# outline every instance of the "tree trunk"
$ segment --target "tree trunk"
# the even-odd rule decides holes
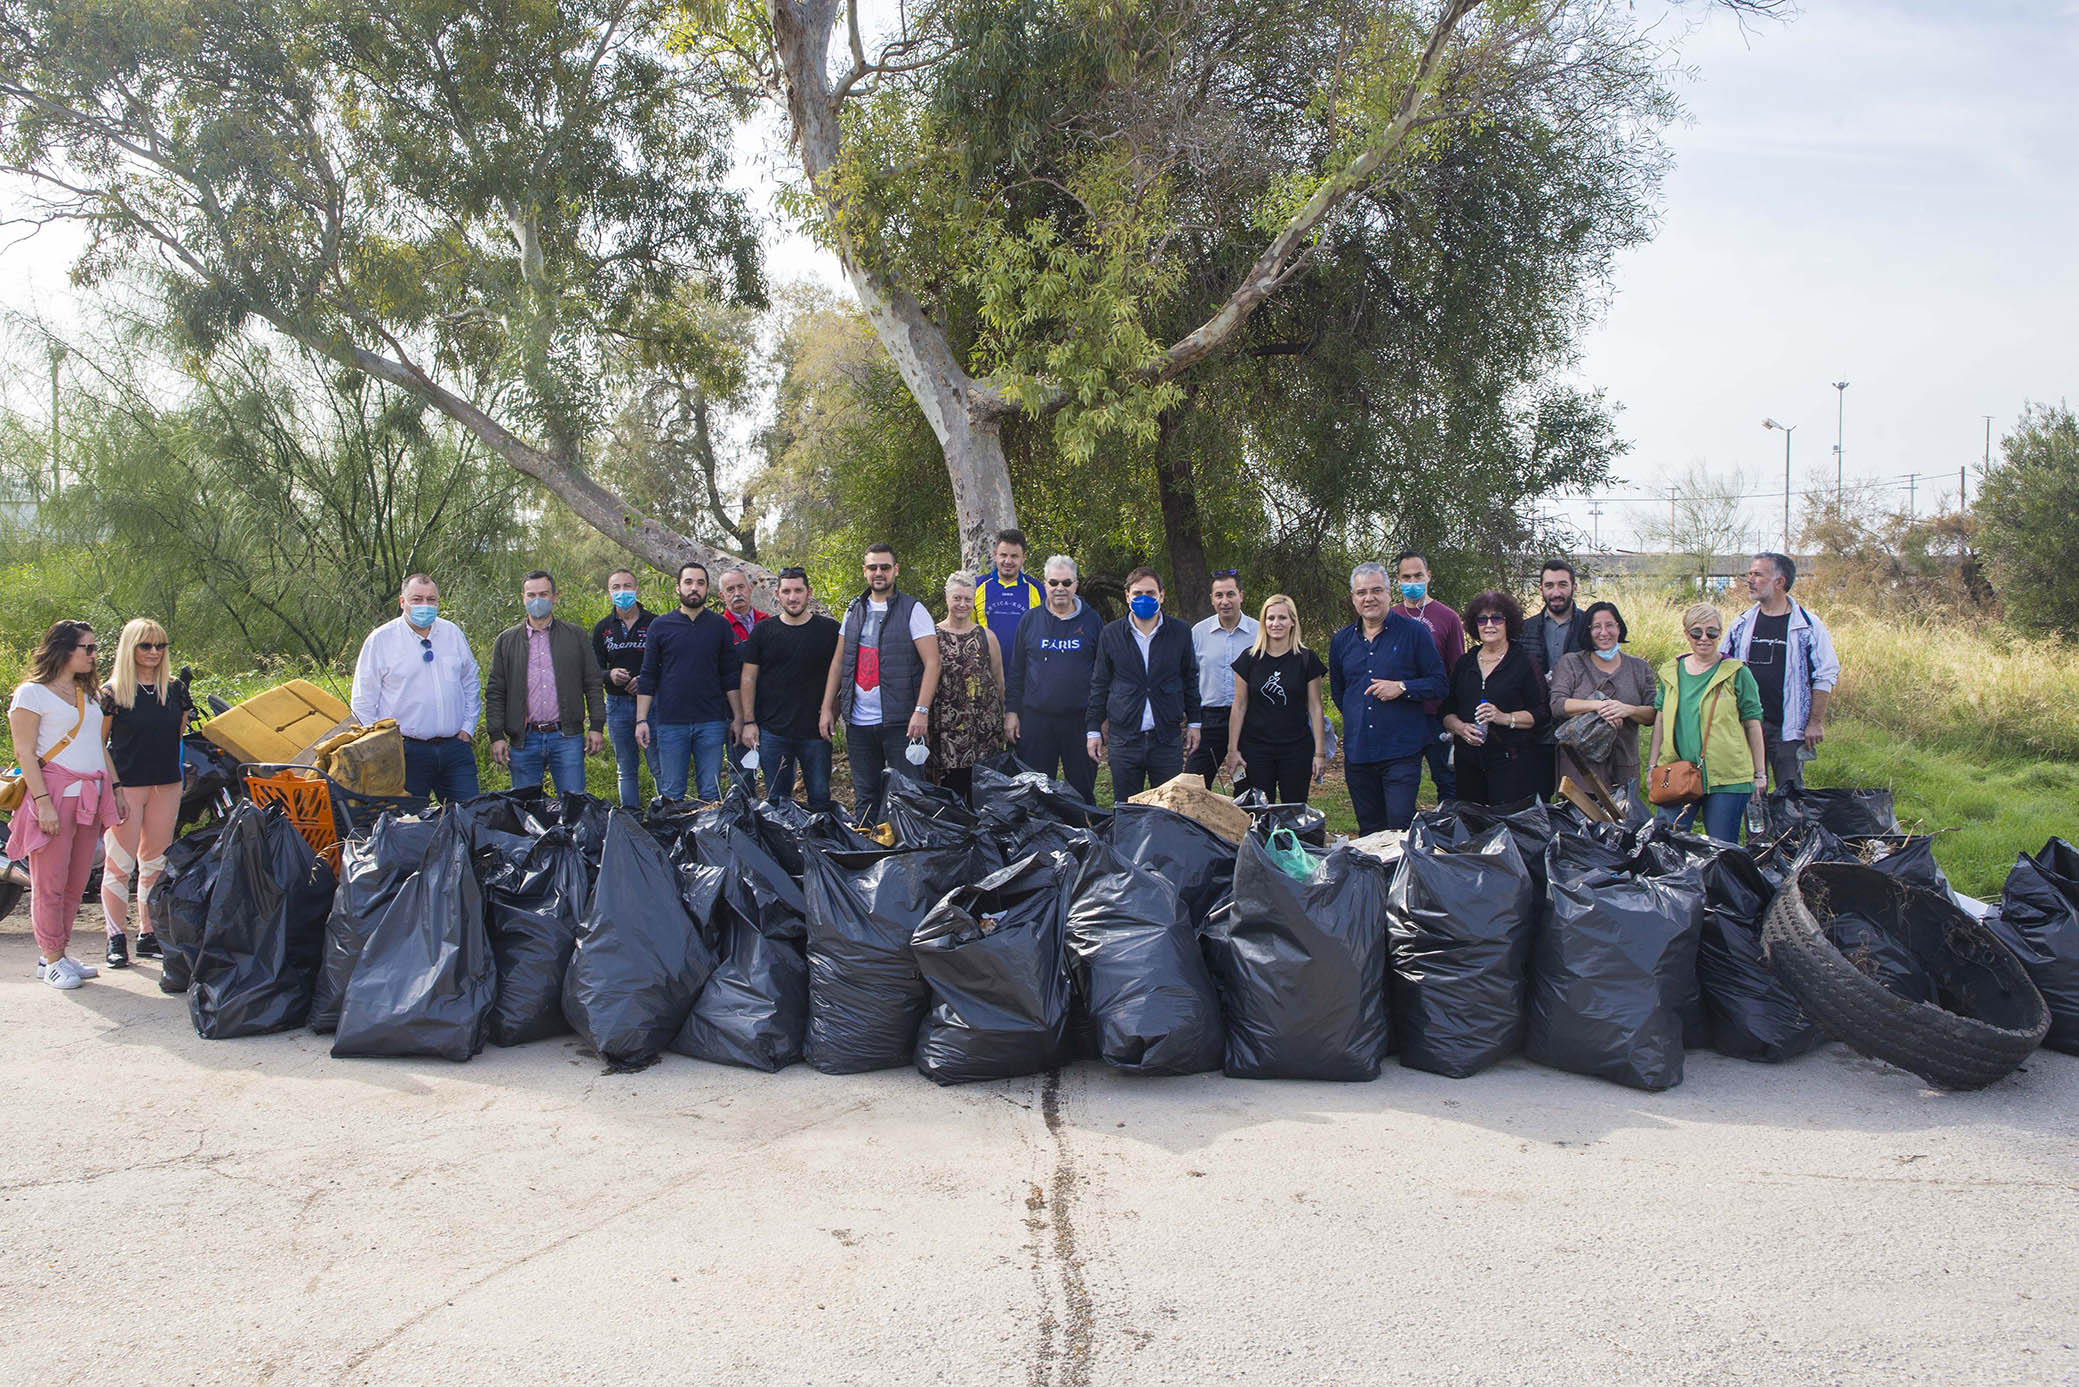
[[[1155,478],[1171,571],[1168,588],[1170,608],[1193,622],[1211,614],[1210,574],[1188,446],[1175,426],[1175,409],[1161,415],[1155,451]]]

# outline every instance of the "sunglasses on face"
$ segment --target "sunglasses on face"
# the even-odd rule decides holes
[[[1076,579],[1054,579],[1050,578],[1046,580],[1047,587],[1062,588],[1074,587]]]
[[[98,650],[98,644],[86,643],[74,647],[75,652],[82,652],[91,655],[95,654]]]
[[[882,564],[871,564],[865,565],[865,571],[870,573],[887,572],[892,571],[893,565],[884,563]]]
[[[1506,625],[1506,617],[1499,613],[1488,612],[1475,615],[1475,625]]]
[[[1691,628],[1686,632],[1691,641],[1718,640],[1723,632],[1718,628]]]
[[[142,652],[162,652],[168,649],[168,642],[144,642],[140,641],[135,648]]]

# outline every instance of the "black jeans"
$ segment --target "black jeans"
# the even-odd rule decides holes
[[[1440,802],[1458,798],[1457,780],[1453,762],[1453,743],[1440,739],[1443,730],[1440,716],[1431,716],[1428,740],[1423,752],[1423,760],[1427,765]]]
[[[1361,836],[1385,829],[1406,830],[1414,814],[1421,767],[1421,754],[1417,752],[1394,759],[1362,763],[1346,763],[1346,779]]]
[[[1176,728],[1157,728],[1147,732],[1112,733],[1108,760],[1112,775],[1114,804],[1124,803],[1147,787],[1163,784],[1181,774],[1183,765],[1182,733]]]
[[[1028,766],[1066,782],[1087,802],[1093,801],[1097,764],[1087,755],[1084,711],[1078,709],[1067,713],[1028,712],[1020,715],[1020,738],[1014,749],[1018,758]]]
[[[1802,764],[1798,754],[1805,744],[1802,740],[1790,742],[1782,741],[1782,724],[1763,722],[1764,752],[1768,771],[1775,782],[1774,787],[1778,793],[1802,790]]]
[[[1282,746],[1254,742],[1244,739],[1239,746],[1245,769],[1244,788],[1260,790],[1274,802],[1284,804],[1304,804],[1307,800],[1312,775],[1313,746],[1311,742],[1286,744]]]
[[[1231,706],[1206,706],[1202,709],[1200,745],[1186,761],[1185,770],[1203,776],[1209,789],[1224,765],[1230,731]]]
[[[846,740],[854,800],[854,819],[861,824],[869,826],[880,822],[885,773],[891,764],[899,763],[907,767],[904,755],[909,744],[905,722],[867,727],[846,723]],[[910,768],[920,773],[922,768]]]

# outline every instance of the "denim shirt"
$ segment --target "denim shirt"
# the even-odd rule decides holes
[[[1328,661],[1332,698],[1344,716],[1343,742],[1347,762],[1360,764],[1396,759],[1418,754],[1428,741],[1430,722],[1423,701],[1445,697],[1450,682],[1427,624],[1390,608],[1378,635],[1366,641],[1360,622],[1353,621],[1333,636]],[[1384,702],[1365,693],[1372,679],[1398,680],[1406,685],[1403,697]]]

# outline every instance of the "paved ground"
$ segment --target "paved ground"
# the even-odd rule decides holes
[[[941,1091],[909,1070],[837,1080],[799,1067],[772,1078],[671,1057],[645,1074],[607,1077],[568,1040],[484,1055],[470,1063],[337,1061],[308,1033],[206,1043],[146,964],[63,995],[32,982],[29,939],[9,931],[0,952],[0,1382],[1090,1384],[2079,1382],[2079,1060],[2044,1053],[1993,1091],[1947,1096],[1835,1046],[1779,1069],[1693,1055],[1686,1085],[1656,1097],[1515,1062],[1463,1083],[1393,1068],[1369,1086],[1129,1079],[1086,1065],[1055,1078]]]

